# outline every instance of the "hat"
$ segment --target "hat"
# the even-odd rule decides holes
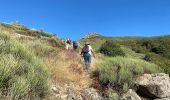
[[[85,42],[85,45],[89,45],[90,43],[89,42]]]

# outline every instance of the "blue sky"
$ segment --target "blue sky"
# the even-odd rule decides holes
[[[96,32],[106,36],[149,36],[162,35],[170,33],[170,0],[0,0],[0,22],[11,22],[18,21],[27,26],[31,28],[42,29],[48,32],[54,33],[58,35],[59,37],[64,38],[69,37],[75,40],[79,38],[87,33],[92,32]]]

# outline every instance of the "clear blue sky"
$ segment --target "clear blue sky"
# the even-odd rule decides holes
[[[45,31],[54,33],[63,38],[70,37],[73,39],[78,39],[82,36],[89,32],[96,32],[106,36],[148,36],[161,35],[170,33],[170,0],[0,0],[0,22],[11,22],[18,21],[27,26],[31,28],[43,29]]]

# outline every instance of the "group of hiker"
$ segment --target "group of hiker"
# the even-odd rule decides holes
[[[66,47],[64,47],[68,50],[74,48],[72,49],[76,50],[78,46],[78,43],[75,41],[71,42],[73,41],[69,38],[67,38],[65,42]]]
[[[88,70],[90,66],[92,58],[93,55],[94,57],[94,53],[92,47],[89,42],[85,42],[84,46],[82,48],[80,45],[81,51],[80,55],[83,57],[85,66],[84,65],[84,70]],[[68,50],[73,48],[75,51],[78,47],[78,43],[75,41],[71,42],[73,41],[69,38],[68,37],[65,41],[65,48]]]

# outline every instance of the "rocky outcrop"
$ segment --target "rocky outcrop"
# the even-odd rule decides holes
[[[89,33],[82,37],[81,39],[87,39],[95,37],[101,36],[101,35],[95,32],[90,32],[92,33]]]
[[[162,73],[158,73],[160,74],[145,74],[141,76],[137,77],[136,82],[135,80],[136,87],[137,88],[133,90],[131,88],[127,93],[120,97],[121,99],[119,100],[170,100],[170,79],[169,75]],[[93,88],[86,88],[81,90],[77,90],[75,86],[72,84],[68,85],[63,86],[65,87],[60,87],[56,85],[52,87],[53,94],[55,97],[55,99],[53,100],[103,100],[101,96],[99,94],[97,90]]]
[[[92,88],[87,88],[83,90],[77,90],[75,86],[72,84],[67,85],[67,84],[63,87],[58,86],[60,85],[56,85],[52,86],[51,91],[52,89],[53,96],[53,100],[102,100],[100,95],[99,94],[96,89]]]
[[[158,73],[160,74],[145,74],[137,78],[136,83],[137,87],[138,87],[137,91],[136,91],[139,96],[140,94],[140,96],[150,100],[150,99],[153,100],[153,99],[158,100],[170,100],[170,80],[169,75],[162,73]]]
[[[123,96],[121,100],[142,100],[138,95],[136,92],[131,89],[129,89],[129,91],[125,94]]]

